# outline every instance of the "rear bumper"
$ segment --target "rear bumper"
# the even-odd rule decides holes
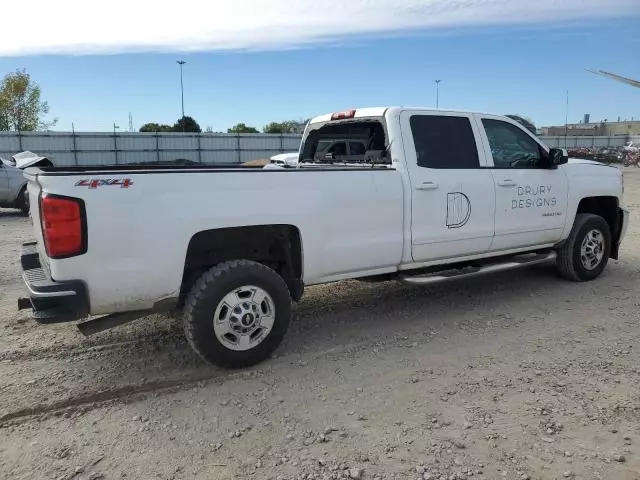
[[[46,324],[75,321],[87,317],[89,312],[89,302],[86,287],[82,281],[67,281],[57,282],[52,280],[41,264],[35,242],[23,244],[21,256],[22,275],[30,296],[18,299],[18,309],[32,308],[33,318],[40,323]]]

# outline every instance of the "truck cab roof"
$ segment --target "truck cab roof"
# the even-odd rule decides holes
[[[349,118],[383,117],[389,111],[393,113],[405,110],[430,112],[457,113],[468,115],[469,114],[478,114],[484,112],[477,112],[452,109],[446,109],[423,107],[418,107],[388,106],[385,107],[368,107],[351,109],[340,112],[335,112],[323,114],[311,119],[310,124],[325,122],[331,121],[333,116],[340,113],[344,114],[353,112],[354,113],[347,118]]]

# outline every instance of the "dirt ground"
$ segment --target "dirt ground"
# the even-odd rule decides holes
[[[354,281],[312,288],[297,307],[289,333],[273,359],[246,371],[228,372],[204,364],[191,353],[177,320],[156,315],[87,339],[71,325],[39,326],[15,306],[22,289],[17,260],[20,243],[32,237],[30,221],[8,210],[0,211],[0,478],[5,479],[310,479],[369,478],[400,479],[640,479],[640,296],[640,169],[626,170],[626,203],[631,211],[631,224],[618,261],[612,261],[600,280],[582,284],[566,282],[547,266],[426,288],[404,286],[394,283],[371,284]]]

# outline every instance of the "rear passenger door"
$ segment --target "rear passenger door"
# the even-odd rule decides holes
[[[471,115],[444,112],[405,111],[401,115],[401,124],[408,172],[411,184],[411,210],[412,257],[415,262],[425,262],[484,253],[488,251],[494,234],[495,193],[491,171],[485,168],[486,162],[483,149],[478,146],[479,131]]]

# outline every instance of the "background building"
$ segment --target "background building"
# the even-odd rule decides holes
[[[544,127],[539,128],[540,135],[553,136],[561,136],[565,135],[572,136],[623,136],[640,135],[640,121],[636,120],[630,120],[610,122],[606,120],[597,123],[593,122],[589,122],[590,119],[588,114],[586,114],[583,122],[565,125]]]

